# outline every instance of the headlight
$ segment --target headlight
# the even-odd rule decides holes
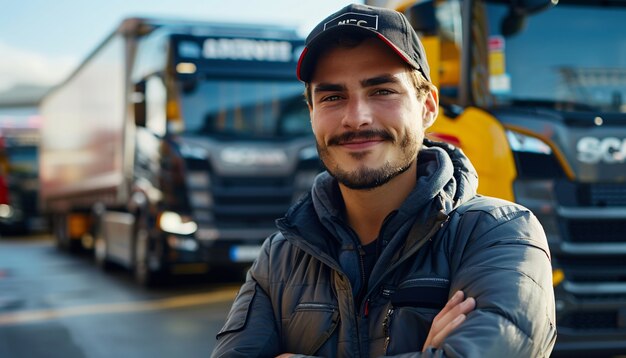
[[[14,211],[11,206],[4,204],[0,204],[0,218],[9,218],[13,216],[14,212]]]
[[[524,152],[551,155],[553,150],[545,143],[540,139],[509,130],[506,130],[506,135],[512,150],[515,152]]]
[[[187,144],[181,144],[180,149],[181,155],[185,158],[189,159],[193,159],[206,160],[209,156],[209,155],[208,151],[204,148]]]
[[[518,175],[518,179],[548,179],[553,180],[565,176],[563,166],[557,159],[551,147],[541,139],[510,130],[506,130],[507,138],[515,159],[515,162]]]
[[[159,219],[159,226],[163,231],[174,234],[183,235],[190,235],[196,232],[197,228],[197,224],[188,217],[183,217],[177,213],[168,211],[164,211],[161,215]]]

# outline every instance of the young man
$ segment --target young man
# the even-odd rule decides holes
[[[293,206],[277,223],[279,231],[265,241],[261,254],[249,272],[220,333],[213,357],[273,357],[277,356],[372,357],[385,355],[435,357],[549,357],[556,337],[550,258],[545,235],[536,218],[526,209],[512,203],[476,195],[477,175],[467,158],[455,147],[425,140],[424,133],[437,117],[438,93],[429,80],[429,70],[423,47],[404,16],[395,11],[353,4],[323,20],[308,37],[298,67],[298,76],[306,85],[306,96],[319,154],[328,171],[317,176],[310,195]]]

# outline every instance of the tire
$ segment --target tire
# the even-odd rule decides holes
[[[146,217],[141,215],[137,218],[137,222],[134,245],[134,256],[133,273],[136,283],[143,287],[155,287],[162,283],[162,274],[151,269],[149,263],[150,258],[149,231],[148,225]]]
[[[52,219],[53,227],[53,232],[55,239],[56,245],[58,249],[66,251],[70,249],[70,240],[68,232],[66,215],[62,214],[55,214]]]

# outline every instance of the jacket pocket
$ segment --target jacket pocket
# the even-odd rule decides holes
[[[419,277],[403,281],[391,295],[389,308],[383,322],[383,330],[385,337],[385,354],[397,354],[415,351],[421,351],[431,326],[434,318],[446,304],[448,300],[450,283],[448,279],[435,277]]]
[[[283,339],[286,339],[283,343],[286,352],[294,352],[309,355],[314,355],[330,338],[339,324],[340,318],[338,307],[336,305],[325,303],[307,302],[298,304],[285,326]]]
[[[217,335],[217,338],[225,334],[240,331],[245,327],[251,305],[256,294],[256,285],[254,281],[244,282],[236,298],[229,313],[224,326]]]
[[[394,307],[418,307],[431,308],[441,310],[447,302],[450,288],[450,283],[448,279],[435,277],[422,277],[409,279],[401,283],[396,291],[391,296],[391,302]]]

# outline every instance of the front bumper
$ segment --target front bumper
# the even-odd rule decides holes
[[[555,288],[558,336],[554,351],[554,356],[589,356],[626,354],[626,284],[604,284],[595,282],[586,284],[575,283],[564,281]]]

